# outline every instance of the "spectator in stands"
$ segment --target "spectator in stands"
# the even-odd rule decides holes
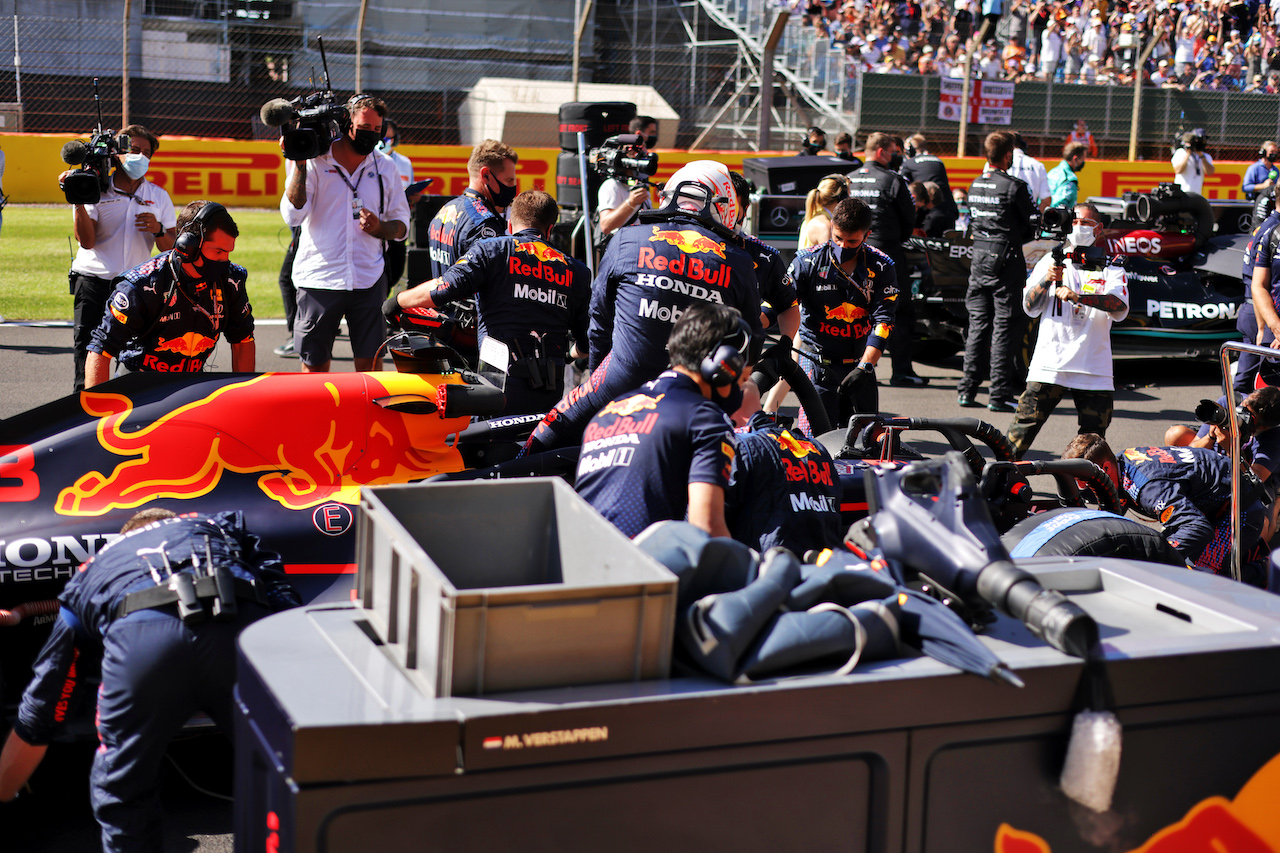
[[[1022,46],[1020,38],[1012,37],[1002,52],[1003,65],[1006,79],[1012,81],[1020,80],[1025,72],[1027,57],[1027,50]]]
[[[1088,156],[1097,158],[1098,154],[1098,147],[1092,133],[1088,129],[1087,124],[1084,119],[1077,119],[1075,127],[1066,140],[1067,143],[1080,143],[1084,145]]]
[[[803,250],[830,240],[830,227],[831,213],[839,202],[849,197],[848,182],[844,175],[832,174],[822,179],[816,188],[808,193],[805,204],[805,217],[800,229],[798,249]]]

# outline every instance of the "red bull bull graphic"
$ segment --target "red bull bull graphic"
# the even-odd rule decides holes
[[[566,258],[561,252],[540,241],[515,243],[515,250],[520,253],[531,255],[539,261],[545,263],[553,263],[566,264]]]
[[[167,339],[160,338],[155,349],[160,352],[171,352],[190,357],[198,356],[213,348],[216,344],[216,338],[211,338],[194,331],[177,338]]]
[[[837,320],[847,323],[851,323],[866,317],[868,312],[865,309],[847,302],[844,302],[837,306],[829,307],[825,308],[825,315],[827,320]]]
[[[784,451],[799,459],[804,457],[811,453],[818,454],[818,450],[812,442],[795,436],[789,431],[785,430],[780,433],[770,435]]]
[[[413,374],[377,373],[373,374],[327,374],[320,383],[304,374],[266,374],[224,386],[143,426],[133,423],[133,400],[120,393],[86,391],[80,397],[85,413],[97,419],[96,436],[102,448],[124,459],[109,471],[90,471],[59,492],[54,511],[65,516],[98,516],[114,510],[136,508],[160,498],[192,499],[211,493],[227,472],[258,475],[256,483],[263,494],[287,509],[302,510],[328,502],[357,504],[361,486],[403,482],[463,468],[459,453],[445,444],[447,436],[465,427],[467,418],[443,419],[435,415],[405,414],[374,405],[375,399],[393,395],[416,395],[435,400],[435,384]],[[278,425],[278,431],[263,431],[264,413],[274,413],[265,423]],[[448,375],[443,381],[461,381]]]
[[[711,253],[717,255],[721,260],[726,259],[725,244],[693,230],[663,230],[657,226],[653,226],[650,242],[662,241],[677,248],[683,253],[690,254]]]
[[[659,395],[653,398],[642,394],[638,394],[623,400],[611,402],[601,410],[600,414],[613,414],[621,416],[630,416],[644,410],[651,410],[656,409],[658,404],[665,395]]]

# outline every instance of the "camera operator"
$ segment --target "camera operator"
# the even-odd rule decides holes
[[[386,293],[383,242],[402,239],[407,232],[409,210],[396,164],[375,148],[382,138],[387,106],[380,98],[357,94],[348,103],[349,125],[325,153],[312,160],[288,160],[286,186],[279,208],[287,226],[302,226],[292,272],[297,298],[293,341],[305,372],[327,372],[330,368],[333,344],[344,316],[347,320],[356,371],[374,370],[376,353],[387,335],[381,309]]]
[[[649,185],[627,178],[610,177],[602,183],[597,195],[597,207],[596,212],[600,237],[608,237],[621,228],[635,222],[641,210],[651,208]],[[637,116],[629,123],[629,132],[640,137],[637,156],[647,155],[657,144],[659,127],[656,120],[648,116]],[[607,240],[601,240],[598,245],[601,251],[607,246]]]
[[[546,414],[560,399],[564,390],[565,355],[570,351],[569,334],[575,339],[572,357],[585,357],[590,296],[590,272],[586,265],[549,246],[550,232],[560,215],[556,201],[545,192],[533,190],[519,194],[510,206],[512,234],[478,242],[442,278],[431,280],[389,298],[383,307],[389,321],[410,328],[413,320],[398,319],[403,308],[434,308],[458,299],[476,297],[480,340],[491,336],[509,347],[511,358],[505,388],[506,404],[503,414]]]
[[[1015,145],[1013,133],[997,130],[987,136],[984,144],[989,171],[973,181],[968,193],[973,241],[973,252],[966,304],[969,320],[961,380],[958,385],[958,404],[963,407],[976,407],[975,394],[989,372],[990,378],[989,410],[1016,412],[1014,355],[1021,338],[1022,314],[1017,302],[1026,278],[1023,244],[1033,238],[1038,214],[1027,185],[1007,172],[1014,158]]]
[[[445,204],[436,214],[429,226],[429,250],[432,279],[439,278],[478,241],[508,233],[508,227],[503,212],[519,193],[516,172],[518,156],[514,149],[497,140],[486,139],[473,148],[468,161],[469,185],[462,194]]]
[[[1114,385],[1110,337],[1111,324],[1121,321],[1128,315],[1129,299],[1123,268],[1098,258],[1092,263],[1080,261],[1075,253],[1067,254],[1059,266],[1055,252],[1044,256],[1034,267],[1023,291],[1022,306],[1028,316],[1041,318],[1037,341],[1028,374],[1026,389],[1019,400],[1014,421],[1007,434],[1020,460],[1069,388],[1076,407],[1079,433],[1096,433],[1104,437],[1112,417]],[[1081,249],[1093,246],[1103,231],[1100,214],[1092,204],[1076,204],[1068,248]]]
[[[70,269],[70,290],[73,295],[74,391],[79,392],[85,388],[85,368],[91,337],[102,321],[115,278],[141,264],[151,256],[153,247],[165,252],[172,248],[176,234],[176,218],[171,198],[165,190],[145,178],[149,163],[160,145],[157,137],[141,125],[130,125],[120,133],[129,138],[129,151],[111,156],[116,165],[109,185],[96,204],[75,204],[73,211],[74,232],[79,248]],[[60,183],[75,171],[70,169],[59,176]]]
[[[239,232],[234,220],[221,204],[202,200],[189,203],[177,219],[178,235],[173,249],[149,260],[118,277],[100,325],[92,333],[86,364],[86,387],[94,387],[110,378],[110,359],[117,358],[120,372],[201,372],[224,330],[231,345],[232,372],[254,372],[255,366],[254,320],[246,289],[247,271],[229,260]]]
[[[1241,401],[1237,410],[1238,422],[1243,425],[1241,440],[1242,456],[1258,480],[1267,483],[1280,464],[1280,430],[1274,429],[1280,422],[1280,388],[1269,386],[1250,393]],[[1215,403],[1204,399],[1194,412],[1201,423],[1198,429],[1180,424],[1173,425],[1165,432],[1165,443],[1171,446],[1186,446],[1211,449],[1228,456],[1230,444],[1226,398],[1223,394]]]
[[[1248,167],[1242,181],[1242,189],[1247,200],[1254,200],[1258,194],[1275,187],[1280,171],[1276,164],[1280,157],[1280,147],[1273,141],[1268,140],[1262,143],[1258,152],[1259,159]]]
[[[1203,131],[1188,131],[1180,136],[1171,159],[1175,183],[1188,193],[1202,194],[1203,184],[1205,176],[1214,174],[1215,169],[1212,157],[1206,151],[1207,141]]]
[[[871,209],[871,226],[865,242],[888,256],[894,264],[889,274],[896,293],[896,320],[890,320],[894,332],[888,343],[892,364],[891,385],[903,387],[923,387],[928,381],[917,375],[912,365],[914,334],[914,310],[902,245],[915,228],[915,206],[906,181],[897,171],[903,167],[903,148],[894,136],[878,132],[868,135],[864,154],[865,166],[848,174],[850,196],[866,203]]]
[[[1206,448],[1176,447],[1129,447],[1118,459],[1104,438],[1094,433],[1075,436],[1063,455],[1064,459],[1083,458],[1096,464],[1113,480],[1123,505],[1160,522],[1163,536],[1191,567],[1226,575],[1230,572],[1232,463],[1226,457]],[[1242,495],[1240,528],[1243,582],[1260,587],[1266,584],[1265,558],[1250,561],[1251,551],[1258,545],[1266,512],[1256,489],[1245,489],[1252,494]]]
[[[665,345],[673,325],[694,305],[710,302],[739,309],[750,329],[755,344],[761,336],[759,292],[752,260],[729,231],[738,220],[737,200],[729,170],[719,162],[704,160],[687,163],[673,174],[663,189],[664,208],[652,214],[656,219],[624,228],[616,234],[599,265],[592,286],[589,334],[589,368],[592,374],[586,383],[572,390],[536,428],[525,447],[528,453],[569,445],[580,440],[585,425],[600,408],[620,394],[656,377],[669,364]]]

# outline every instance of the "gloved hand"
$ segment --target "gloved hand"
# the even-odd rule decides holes
[[[869,363],[863,362],[848,373],[842,380],[837,389],[839,395],[843,398],[851,398],[867,383],[875,384],[875,367]]]
[[[385,300],[382,306],[382,312],[388,324],[394,329],[400,329],[400,323],[401,309],[398,302],[398,294],[393,294]]]

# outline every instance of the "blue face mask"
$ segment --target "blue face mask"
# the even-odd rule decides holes
[[[863,246],[851,248],[847,248],[837,245],[834,241],[830,241],[830,247],[832,255],[838,264],[842,265],[857,258]]]
[[[120,157],[121,167],[129,178],[133,180],[137,180],[143,177],[147,172],[149,168],[149,158],[141,154],[131,154],[125,154]]]

